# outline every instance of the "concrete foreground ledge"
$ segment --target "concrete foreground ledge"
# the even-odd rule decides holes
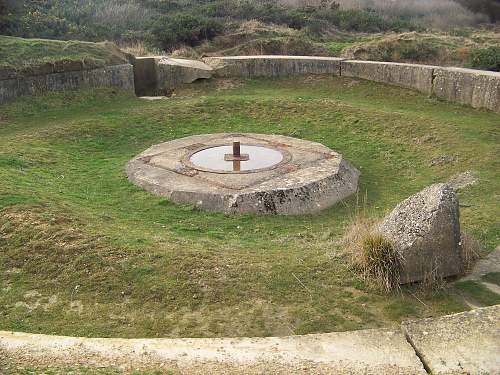
[[[500,305],[489,307],[481,308],[466,312],[442,317],[404,323],[403,329],[425,365],[432,374],[500,374]]]
[[[32,367],[78,366],[93,367],[113,367],[125,371],[133,369],[150,369],[161,368],[187,374],[210,374],[229,373],[254,374],[258,373],[303,374],[425,374],[425,370],[401,331],[394,331],[381,329],[349,332],[286,337],[252,338],[194,339],[96,339],[0,332],[0,357],[6,358],[8,366],[28,365]]]
[[[500,374],[500,304],[458,314],[403,323],[402,329],[377,329],[298,336],[261,338],[167,339],[80,338],[0,331],[0,368],[8,374],[18,368],[66,368],[71,367],[108,368],[125,372],[154,369],[170,370],[177,374],[370,374]]]

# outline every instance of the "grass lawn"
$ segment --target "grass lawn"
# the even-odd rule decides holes
[[[445,288],[437,292],[423,292],[418,287],[404,288],[401,294],[385,295],[374,291],[348,269],[345,252],[338,242],[345,228],[360,209],[379,218],[405,198],[432,183],[445,181],[457,173],[472,170],[481,182],[460,193],[462,227],[491,249],[499,243],[499,115],[438,101],[407,90],[344,78],[324,77],[305,77],[279,80],[223,81],[200,82],[182,90],[169,100],[149,102],[112,90],[74,91],[24,99],[0,108],[0,329],[70,335],[138,337],[198,337],[287,335],[389,326],[408,318],[436,316],[468,309],[454,288]],[[362,171],[360,194],[316,215],[293,217],[226,216],[172,203],[138,189],[127,181],[124,169],[129,159],[154,144],[189,135],[226,131],[282,134],[320,142],[341,153]],[[432,163],[444,155],[451,156],[452,162]]]

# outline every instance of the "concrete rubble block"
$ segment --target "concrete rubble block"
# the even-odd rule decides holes
[[[393,241],[402,254],[403,260],[401,275],[401,284],[425,280],[429,277],[446,277],[461,274],[463,264],[461,256],[460,241],[459,206],[455,191],[447,184],[435,184],[421,191],[402,202],[385,218],[380,226],[381,233]]]
[[[154,369],[159,367],[182,374],[348,374],[412,375],[425,374],[425,370],[413,349],[407,342],[401,330],[375,329],[359,331],[284,337],[246,338],[127,339],[109,338],[80,338],[20,333],[0,332],[0,364],[3,357],[10,366],[27,365],[31,367],[42,366],[69,366],[84,365],[90,367],[120,366],[122,370]]]
[[[115,87],[127,91],[134,92],[134,84],[133,67],[129,64],[117,65],[88,70],[79,70],[39,75],[22,77],[4,80],[0,80],[0,104],[16,97],[23,96],[43,94],[48,92],[89,87],[99,88],[102,87]]]
[[[215,71],[215,76],[228,78],[235,77],[245,78],[260,77],[290,76],[306,74],[331,74],[336,76],[340,76],[340,64],[343,59],[331,57],[295,56],[264,55],[258,56],[239,56],[217,57],[208,57],[203,59],[205,63],[213,67]]]
[[[403,323],[403,328],[409,341],[413,346],[426,367],[433,374],[500,374],[500,304],[496,306],[481,308],[458,314]]]
[[[341,75],[347,77],[359,78],[398,86],[413,89],[426,94],[432,94],[433,71],[435,67],[425,65],[370,61],[344,60],[342,63]]]
[[[170,90],[182,84],[186,84],[191,83],[199,79],[207,79],[212,77],[213,68],[201,61],[173,58],[163,56],[152,56],[150,57],[139,57],[135,59],[134,66],[136,90],[139,95],[156,94],[166,90]]]
[[[472,106],[474,108],[485,108],[500,113],[500,73],[462,68],[436,68],[433,89],[433,93],[436,97],[455,102]]]

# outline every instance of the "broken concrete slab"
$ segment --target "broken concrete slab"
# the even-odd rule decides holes
[[[340,76],[340,62],[344,59],[331,57],[301,56],[264,55],[258,56],[238,56],[216,57],[207,57],[203,59],[205,63],[213,67],[215,71],[215,76],[220,77],[241,77],[243,78],[264,77],[289,76],[307,74],[331,74],[336,76]]]
[[[118,367],[122,370],[142,370],[160,368],[183,374],[259,374],[266,373],[289,374],[406,374],[425,374],[422,364],[400,330],[377,329],[301,336],[257,338],[183,339],[147,339],[83,338],[4,332],[0,332],[0,357],[4,358],[9,366],[29,365],[31,368],[40,366],[51,367],[59,366]]]
[[[460,230],[458,201],[455,191],[447,184],[435,184],[421,191],[402,202],[388,215],[384,219],[380,227],[381,233],[394,243],[402,255],[401,284],[420,281],[430,278],[441,278],[456,275],[462,272],[463,265],[460,246]]]
[[[500,304],[496,306],[481,308],[466,312],[442,317],[403,323],[403,328],[409,340],[428,370],[433,374],[500,374]]]
[[[485,108],[496,112],[500,112],[500,72],[493,72],[461,68],[453,68],[435,67],[434,72],[435,77],[433,83],[433,93],[436,97],[455,102],[472,106],[474,108]]]
[[[428,94],[432,92],[433,73],[435,66],[413,64],[369,61],[345,60],[341,64],[341,76],[359,78],[412,89]]]
[[[137,57],[134,62],[134,68],[136,91],[139,96],[157,95],[165,93],[183,84],[191,83],[199,79],[207,79],[212,77],[213,69],[202,61],[172,58],[164,56],[151,56],[149,57]]]

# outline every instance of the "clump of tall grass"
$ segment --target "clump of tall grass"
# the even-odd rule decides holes
[[[378,222],[367,218],[363,215],[358,215],[350,225],[342,241],[349,253],[349,258],[352,269],[361,275],[365,281],[373,287],[388,293],[399,290],[400,286],[400,278],[402,259],[401,255],[395,244],[383,235],[378,229]]]
[[[475,263],[481,256],[483,252],[483,248],[480,242],[467,232],[462,232],[460,244],[461,248],[461,253],[464,271],[466,273],[470,271]]]

